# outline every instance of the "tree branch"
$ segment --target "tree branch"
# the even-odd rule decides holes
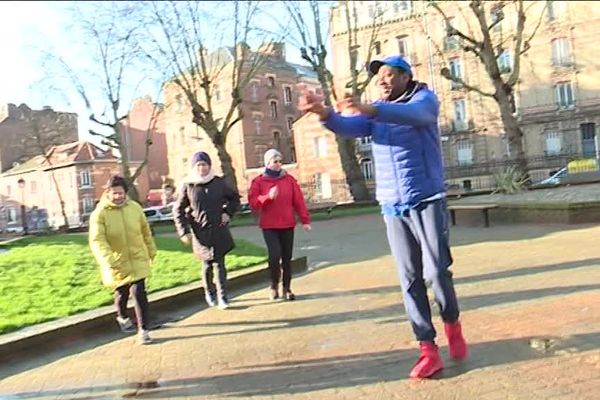
[[[448,68],[443,68],[441,71],[441,75],[448,80],[459,84],[468,91],[473,91],[478,93],[486,97],[494,98],[495,94],[487,92],[477,87],[467,84],[462,78],[453,76],[450,72]]]
[[[483,47],[483,43],[478,41],[475,39],[467,35],[458,29],[453,26],[450,22],[451,21],[444,12],[439,5],[435,2],[428,3],[437,10],[443,18],[448,28],[448,35],[451,36],[456,35],[470,43],[473,46],[478,49],[480,49]]]

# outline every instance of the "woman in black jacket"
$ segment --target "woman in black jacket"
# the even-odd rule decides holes
[[[206,300],[209,306],[215,306],[218,300],[219,308],[225,309],[229,306],[226,287],[227,277],[224,259],[225,255],[234,248],[234,242],[228,227],[231,216],[238,210],[240,202],[238,193],[227,184],[223,178],[214,175],[211,166],[211,160],[208,154],[204,152],[196,152],[192,158],[192,170],[189,176],[185,178],[174,207],[174,213],[176,229],[183,243],[188,244],[192,243],[194,253],[203,263],[203,277]],[[217,268],[217,289],[213,282],[213,268]]]

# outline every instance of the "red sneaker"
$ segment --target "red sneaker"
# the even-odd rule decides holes
[[[444,323],[444,328],[447,338],[448,338],[449,352],[450,357],[455,360],[464,360],[468,354],[468,350],[466,342],[463,336],[460,322],[458,321],[452,323]]]
[[[438,351],[438,347],[432,342],[420,342],[421,356],[411,371],[409,376],[412,378],[421,379],[428,378],[443,369],[443,363]]]

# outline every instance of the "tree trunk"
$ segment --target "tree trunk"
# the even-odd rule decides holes
[[[354,139],[349,139],[336,135],[336,140],[338,147],[343,170],[346,178],[346,182],[348,185],[354,201],[367,201],[371,198],[363,175],[357,160],[356,153],[356,145]]]
[[[219,159],[221,163],[221,168],[223,173],[223,177],[228,184],[234,189],[238,192],[239,189],[237,185],[237,179],[231,156],[230,156],[225,147],[225,144],[219,142],[215,140],[214,143],[217,150]]]
[[[355,201],[366,201],[372,199],[367,188],[365,179],[360,168],[356,155],[356,148],[355,139],[348,139],[339,135],[335,135],[343,171],[352,196]],[[333,103],[332,99],[333,95],[326,76],[326,69],[323,67],[317,70],[319,83],[321,84],[324,96],[324,102],[326,106],[331,107]]]
[[[64,225],[60,227],[59,226],[59,230],[68,230],[69,226],[68,217],[66,213],[66,210],[65,203],[60,190],[60,187],[53,171],[51,173],[51,177],[55,187],[59,200],[60,207]]]
[[[500,112],[501,118],[505,131],[508,142],[511,159],[515,161],[517,167],[521,172],[524,178],[527,176],[527,163],[523,143],[523,133],[516,118],[513,114],[513,106],[511,102],[512,90],[502,87],[496,91],[496,99]]]

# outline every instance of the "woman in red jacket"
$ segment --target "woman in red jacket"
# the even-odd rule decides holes
[[[280,152],[274,149],[270,149],[264,154],[265,172],[252,180],[248,196],[250,207],[260,215],[259,223],[267,246],[271,279],[270,298],[274,300],[280,298],[278,289],[280,277],[282,275],[283,290],[282,295],[286,300],[295,300],[295,296],[291,290],[291,260],[293,248],[294,230],[296,223],[294,212],[298,214],[305,231],[310,231],[310,217],[300,188],[296,180],[282,169],[282,156]]]

